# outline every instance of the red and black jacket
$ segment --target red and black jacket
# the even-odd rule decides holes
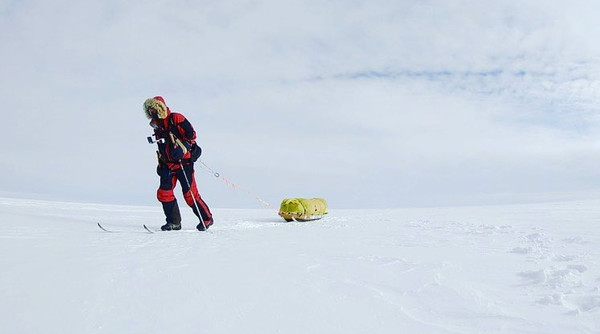
[[[180,163],[191,163],[192,154],[191,153],[192,146],[195,146],[196,133],[191,124],[182,114],[176,113],[169,110],[166,118],[152,121],[154,132],[156,139],[164,139],[164,142],[158,142],[158,152],[159,162],[164,163],[172,170],[180,168]],[[170,133],[186,147],[185,151],[171,139]]]

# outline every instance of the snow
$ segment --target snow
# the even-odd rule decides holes
[[[142,223],[158,228],[163,218],[158,204],[151,207],[72,203],[0,197],[0,333],[420,333],[600,333],[600,200],[504,206],[375,210],[330,210],[330,214],[318,221],[285,223],[273,210],[214,209],[215,226],[205,233],[194,231],[195,222],[190,210],[182,207],[184,231],[149,234],[143,230]],[[117,233],[102,232],[96,225],[97,221]]]

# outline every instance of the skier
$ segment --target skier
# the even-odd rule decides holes
[[[201,150],[196,143],[196,134],[190,122],[180,113],[171,112],[162,96],[157,96],[145,100],[144,105],[145,114],[150,120],[150,124],[154,130],[154,135],[158,142],[158,160],[157,173],[160,177],[160,185],[157,192],[157,198],[161,202],[166,219],[166,224],[160,227],[164,231],[181,230],[181,217],[178,204],[173,191],[178,181],[180,182],[186,203],[191,207],[194,213],[201,221],[197,226],[198,230],[203,231],[213,225],[213,219],[209,208],[198,192],[194,175],[194,162],[200,156]]]

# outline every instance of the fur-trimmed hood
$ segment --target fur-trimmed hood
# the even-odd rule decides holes
[[[152,119],[152,115],[148,110],[153,109],[157,111],[158,117],[160,119],[166,119],[171,112],[167,106],[163,97],[161,96],[154,96],[156,97],[146,99],[143,105],[145,114],[148,119]]]

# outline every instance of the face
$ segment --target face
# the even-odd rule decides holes
[[[150,107],[149,109],[148,107],[148,113],[151,117],[152,119],[157,120],[159,119],[158,115],[158,111],[155,109]]]

